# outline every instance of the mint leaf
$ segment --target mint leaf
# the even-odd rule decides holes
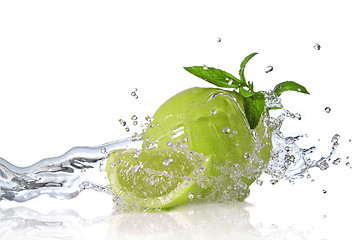
[[[247,98],[252,96],[256,93],[252,92],[248,91],[249,90],[244,89],[244,86],[240,86],[239,91],[240,94],[245,98]]]
[[[263,93],[259,92],[256,93],[250,97],[242,99],[244,100],[244,106],[245,114],[251,129],[255,129],[259,122],[263,111],[264,111],[265,105],[265,98]]]
[[[241,63],[239,72],[241,83],[242,85],[248,86],[251,91],[253,91],[253,83],[248,82],[248,85],[247,85],[246,80],[244,75],[244,71],[247,63],[248,63],[250,59],[254,57],[254,56],[258,54],[259,53],[255,52],[251,54],[244,58],[244,59]]]
[[[208,82],[213,84],[219,87],[228,88],[238,88],[240,84],[240,80],[235,77],[229,73],[226,72],[222,70],[210,67],[202,66],[194,66],[190,67],[184,67],[184,69],[196,76],[205,80]]]
[[[292,81],[287,81],[280,83],[275,86],[274,91],[279,97],[283,92],[288,91],[296,91],[301,93],[310,94],[305,87],[299,84]]]

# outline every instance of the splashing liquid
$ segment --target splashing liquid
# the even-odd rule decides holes
[[[104,170],[108,156],[113,150],[120,149],[141,148],[142,142],[142,134],[135,133],[132,138],[116,141],[96,147],[75,147],[58,157],[44,159],[28,167],[16,167],[4,159],[0,158],[0,200],[4,199],[13,201],[22,202],[35,198],[43,194],[60,199],[69,199],[74,198],[85,189],[90,189],[115,196],[110,186]],[[250,153],[245,153],[245,158],[250,160],[253,166],[248,166],[243,170],[237,163],[230,167],[222,167],[220,176],[210,180],[206,179],[199,179],[198,184],[205,188],[204,183],[208,182],[214,188],[203,198],[212,201],[240,201],[249,195],[249,187],[242,180],[242,176],[259,172],[254,176],[257,184],[262,185],[264,181],[257,179],[262,172],[271,176],[270,184],[274,184],[283,179],[293,183],[296,179],[310,176],[308,171],[312,168],[318,168],[324,171],[329,167],[329,162],[334,155],[339,144],[340,135],[335,134],[332,139],[332,149],[327,156],[312,160],[310,156],[316,149],[315,145],[309,148],[301,148],[297,145],[298,141],[306,136],[305,134],[294,136],[285,136],[281,131],[281,127],[286,118],[301,118],[299,114],[294,114],[283,108],[280,98],[271,91],[265,93],[266,103],[266,108],[281,108],[283,113],[274,118],[266,115],[264,119],[265,132],[260,139],[255,130],[250,131],[256,143],[254,151]],[[272,145],[271,156],[268,162],[264,164],[263,160],[256,154],[264,147],[262,139],[269,136],[272,138]],[[222,133],[231,138],[238,133],[226,127]],[[162,160],[164,166],[170,166],[173,161],[170,157]],[[181,143],[182,147],[186,147],[187,142],[192,140],[187,138]],[[331,164],[338,165],[342,158],[336,158]],[[158,147],[154,141],[149,149]],[[210,114],[215,115],[218,110],[212,109]],[[134,158],[139,157],[140,151],[134,153]],[[136,171],[141,171],[142,166],[140,162]],[[136,121],[138,116],[133,115],[131,120]],[[118,205],[122,205],[121,200],[116,200]],[[149,117],[145,120],[151,122],[153,118]],[[169,147],[176,143],[168,142]],[[195,198],[190,193],[189,198]],[[228,185],[228,181],[235,183]]]

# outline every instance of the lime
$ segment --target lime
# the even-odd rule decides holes
[[[270,134],[263,118],[255,129],[251,131],[244,112],[243,97],[234,91],[227,91],[216,88],[190,88],[174,96],[168,100],[156,111],[150,124],[143,135],[143,149],[157,148],[162,149],[167,149],[174,145],[184,147],[188,149],[211,157],[212,163],[210,174],[210,179],[207,183],[205,193],[215,200],[227,200],[233,198],[243,200],[248,194],[248,188],[260,174],[262,166],[270,159],[271,142]],[[229,198],[222,197],[227,194]]]
[[[125,201],[131,205],[149,208],[168,208],[185,203],[196,198],[201,189],[200,182],[204,180],[210,171],[211,160],[198,153],[172,148],[173,149],[159,150],[160,149],[148,150],[129,149],[127,150],[116,150],[110,154],[106,168],[107,174],[113,191]]]

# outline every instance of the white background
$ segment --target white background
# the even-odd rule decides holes
[[[311,171],[315,183],[305,178],[294,185],[282,182],[272,187],[264,175],[264,186],[253,185],[250,197],[242,204],[216,205],[187,205],[171,212],[126,214],[112,216],[112,199],[100,193],[84,192],[75,200],[63,201],[42,197],[24,204],[0,202],[0,239],[28,239],[182,239],[320,239],[356,239],[358,204],[357,190],[358,174],[357,152],[358,142],[357,114],[358,46],[357,26],[359,18],[355,1],[344,0],[340,1],[173,1],[0,1],[0,156],[19,166],[26,166],[46,157],[58,156],[75,146],[95,146],[128,136],[117,119],[129,119],[134,113],[142,117],[153,114],[160,104],[176,93],[189,87],[210,85],[188,74],[182,67],[205,64],[236,74],[242,59],[251,52],[260,53],[247,64],[246,78],[253,81],[256,89],[270,89],[280,82],[290,80],[303,84],[310,91],[311,96],[294,93],[283,93],[283,103],[287,109],[302,114],[302,120],[288,120],[284,128],[288,134],[307,134],[313,140],[310,144],[318,146],[318,156],[327,156],[330,150],[330,139],[336,133],[342,135],[337,156],[345,160],[338,166],[331,165],[327,171]],[[270,74],[263,71],[269,64],[275,68]],[[136,87],[139,98],[135,100],[130,94]],[[319,51],[312,48],[317,42],[322,46]],[[323,109],[328,106],[333,110],[328,114]],[[348,161],[352,169],[344,164]]]

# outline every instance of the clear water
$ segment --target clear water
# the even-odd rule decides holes
[[[69,199],[74,198],[84,190],[89,189],[109,194],[115,197],[105,173],[106,160],[111,152],[117,149],[125,149],[134,148],[141,149],[142,141],[140,134],[134,133],[132,138],[120,140],[94,147],[75,147],[58,157],[44,159],[28,167],[16,167],[4,159],[0,158],[0,200],[6,199],[11,201],[24,202],[44,194],[61,199]],[[245,154],[244,158],[249,159],[256,168],[250,166],[243,170],[238,166],[221,169],[221,176],[211,181],[216,181],[217,185],[206,198],[210,200],[219,201],[236,200],[245,198],[249,193],[249,187],[241,180],[242,174],[249,174],[258,171],[257,177],[263,172],[271,176],[270,184],[275,184],[282,180],[286,180],[293,183],[298,179],[310,176],[310,169],[317,168],[324,171],[329,168],[329,163],[332,159],[332,165],[338,165],[342,159],[334,156],[339,145],[340,136],[336,133],[331,140],[332,146],[327,155],[317,159],[310,157],[317,149],[316,147],[300,148],[297,143],[308,135],[287,136],[280,131],[284,121],[289,118],[302,119],[299,113],[294,114],[283,108],[277,117],[266,116],[265,121],[266,136],[271,135],[273,146],[270,161],[266,164],[255,154],[263,147],[263,143],[257,136],[257,132],[251,131],[256,143],[255,151]],[[265,94],[267,107],[277,107],[282,108],[281,99],[270,91]],[[224,127],[223,133],[229,137],[237,132]],[[141,124],[142,130],[151,125],[152,118],[148,116],[145,124]],[[164,166],[172,165],[173,159],[167,158],[162,160]],[[120,118],[119,123],[129,132],[128,124]],[[133,125],[137,125],[139,118],[134,114],[131,119]],[[152,149],[158,147],[155,141],[147,148]],[[256,183],[261,186],[264,181],[257,179]],[[201,179],[197,182],[201,184],[209,179]],[[139,157],[140,151],[138,151],[132,158]],[[216,114],[217,110],[212,108],[211,114]],[[236,184],[228,185],[228,179]],[[189,199],[194,199],[193,195],[189,194]],[[117,200],[118,205],[122,205],[121,200]],[[325,108],[326,113],[330,112],[329,108]],[[136,95],[137,89],[130,95]],[[186,147],[186,142],[184,142],[181,147]],[[350,161],[345,163],[350,167]]]
[[[115,149],[135,147],[137,143],[137,138],[130,138],[109,143],[94,147],[76,147],[71,149],[67,152],[59,157],[47,158],[27,167],[16,167],[4,159],[0,158],[0,200],[6,199],[12,201],[23,202],[37,197],[43,194],[49,195],[51,197],[61,199],[68,199],[75,198],[81,192],[86,189],[90,189],[101,192],[113,194],[108,183],[105,178],[104,167],[109,153]]]

